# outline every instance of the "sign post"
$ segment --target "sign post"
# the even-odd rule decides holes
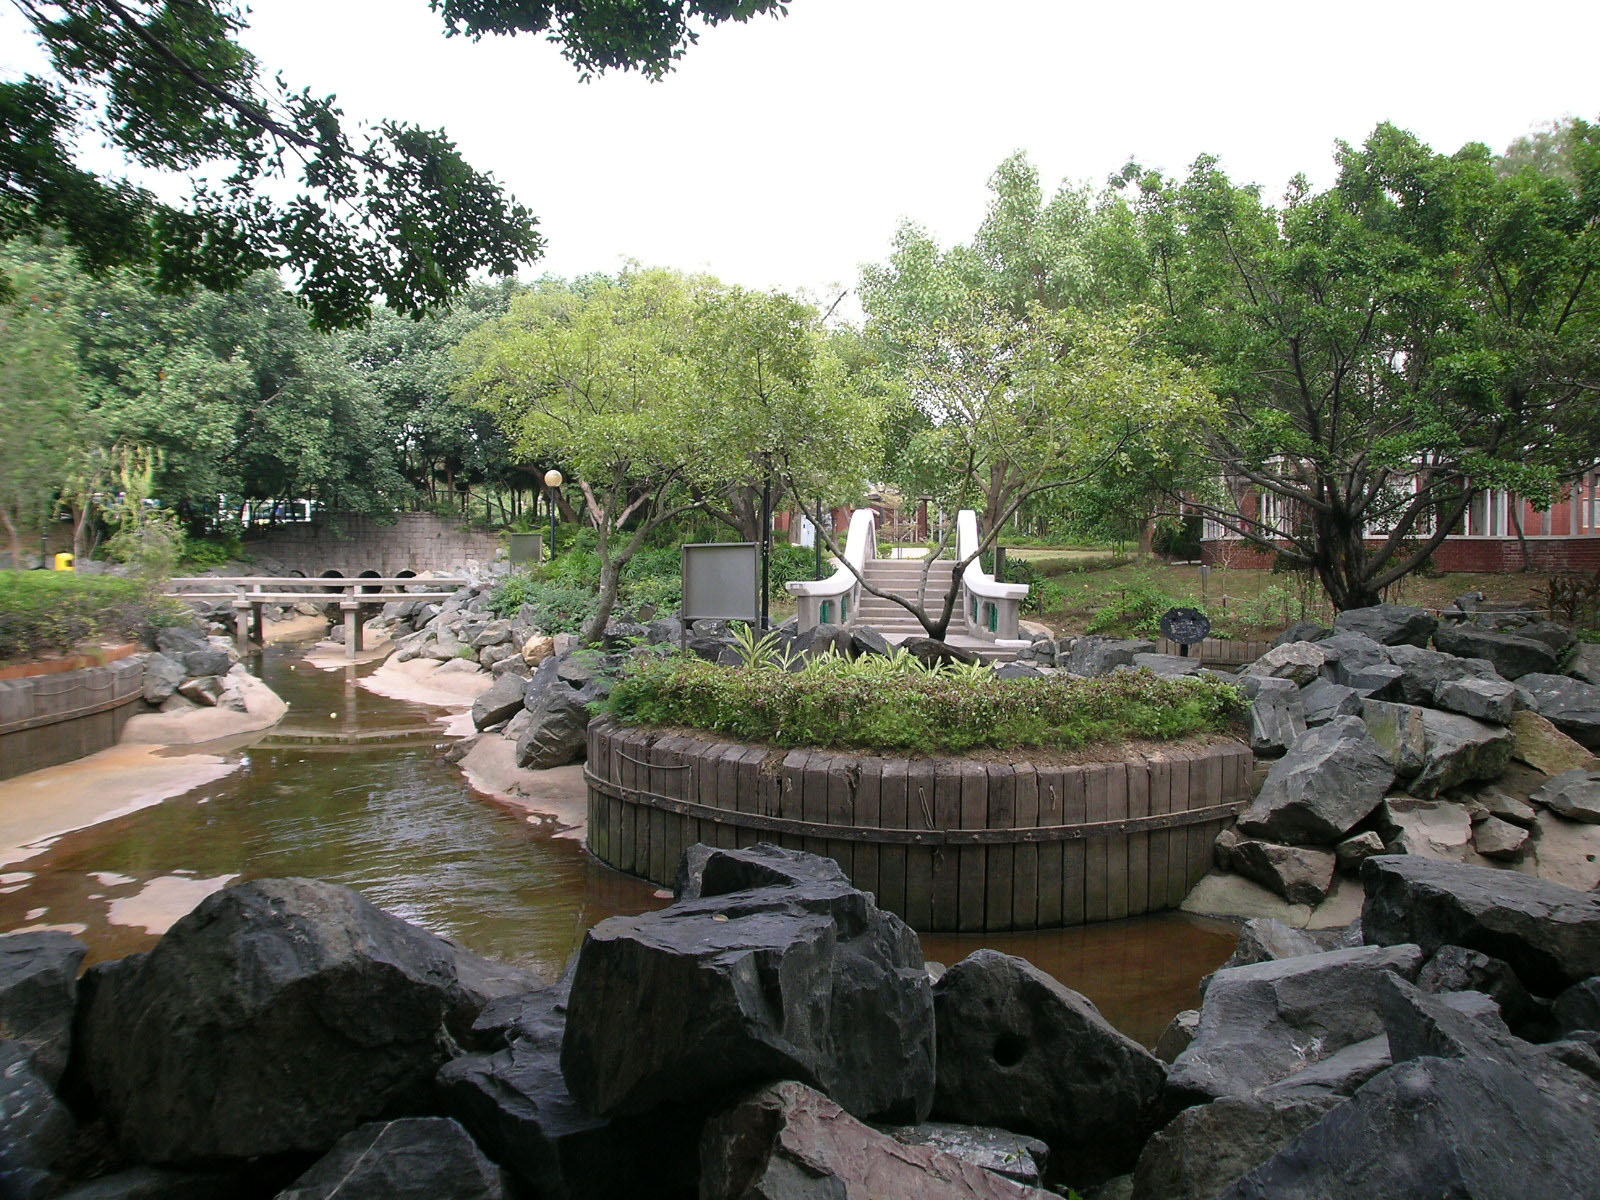
[[[1192,608],[1171,608],[1160,618],[1160,628],[1164,637],[1179,644],[1181,657],[1188,657],[1190,645],[1201,643],[1210,633],[1210,621],[1203,612]]]

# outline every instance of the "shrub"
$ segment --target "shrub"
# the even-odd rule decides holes
[[[526,606],[531,621],[547,634],[578,632],[597,606],[597,594],[592,587],[540,580],[531,573],[521,572],[512,575],[495,587],[490,596],[490,609],[498,617],[513,617]]]
[[[1122,589],[1117,596],[1099,610],[1085,628],[1089,634],[1108,633],[1123,635],[1134,633],[1159,634],[1161,616],[1168,610],[1175,607],[1196,607],[1192,602],[1172,597],[1152,587],[1140,584],[1130,584]]]
[[[221,566],[229,562],[245,559],[242,541],[237,535],[214,535],[201,539],[189,539],[184,543],[180,565],[202,571]]]
[[[722,668],[698,659],[674,658],[645,663],[631,670],[614,688],[605,710],[622,723],[689,727],[720,733],[738,740],[779,745],[898,750],[929,754],[1022,748],[1063,749],[1130,738],[1170,740],[1226,729],[1244,708],[1238,689],[1209,677],[1164,679],[1147,672],[1129,672],[1088,680],[1056,676],[1043,679],[1003,680],[986,671],[907,671],[893,660],[869,657],[858,660],[825,659],[798,673],[768,668]]]
[[[93,638],[138,638],[146,625],[171,623],[175,604],[149,600],[139,581],[113,576],[91,576],[65,572],[0,571],[0,658],[8,659],[73,649],[78,643]]]

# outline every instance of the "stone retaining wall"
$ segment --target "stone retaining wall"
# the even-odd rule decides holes
[[[337,570],[350,577],[368,569],[391,578],[403,570],[440,571],[458,567],[468,560],[491,561],[501,546],[501,535],[432,514],[398,514],[387,524],[369,515],[330,514],[316,523],[278,527],[246,541],[245,549],[255,560],[271,559],[284,568],[315,576],[326,570]]]
[[[1175,908],[1211,866],[1213,840],[1250,798],[1253,756],[1240,742],[1176,745],[1123,761],[1071,766],[878,756],[815,750],[785,750],[595,721],[588,728],[588,847],[602,862],[669,886],[683,849],[696,842],[735,848],[765,841],[834,858],[855,883],[920,931],[989,931],[1061,927]]]
[[[138,654],[109,665],[0,682],[0,780],[73,760],[116,744],[124,725],[142,703],[145,655]]]

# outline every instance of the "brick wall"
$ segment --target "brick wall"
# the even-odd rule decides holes
[[[1513,538],[1448,538],[1434,553],[1432,561],[1437,569],[1448,572],[1507,573],[1524,569],[1523,544]],[[1527,541],[1527,554],[1534,570],[1544,572],[1592,572],[1600,570],[1600,536],[1530,537]],[[1212,566],[1226,566],[1238,569],[1271,569],[1273,556],[1255,546],[1234,540],[1215,540],[1202,543],[1202,562]]]
[[[314,575],[332,569],[349,576],[371,569],[383,576],[393,576],[402,571],[444,570],[460,566],[468,560],[491,561],[502,545],[501,534],[465,527],[456,521],[431,514],[399,514],[388,524],[365,515],[333,514],[315,524],[281,526],[246,540],[246,552],[258,561],[270,559],[286,568]]]

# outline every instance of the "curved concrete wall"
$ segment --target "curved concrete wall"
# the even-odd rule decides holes
[[[1119,918],[1176,906],[1210,867],[1213,840],[1249,800],[1253,761],[1249,748],[1235,741],[1173,746],[1123,761],[1067,765],[894,757],[815,750],[785,750],[596,721],[589,727],[587,845],[602,862],[669,886],[683,849],[697,842],[732,847],[768,841],[834,858],[855,883],[920,931],[991,931],[1058,927]]]

